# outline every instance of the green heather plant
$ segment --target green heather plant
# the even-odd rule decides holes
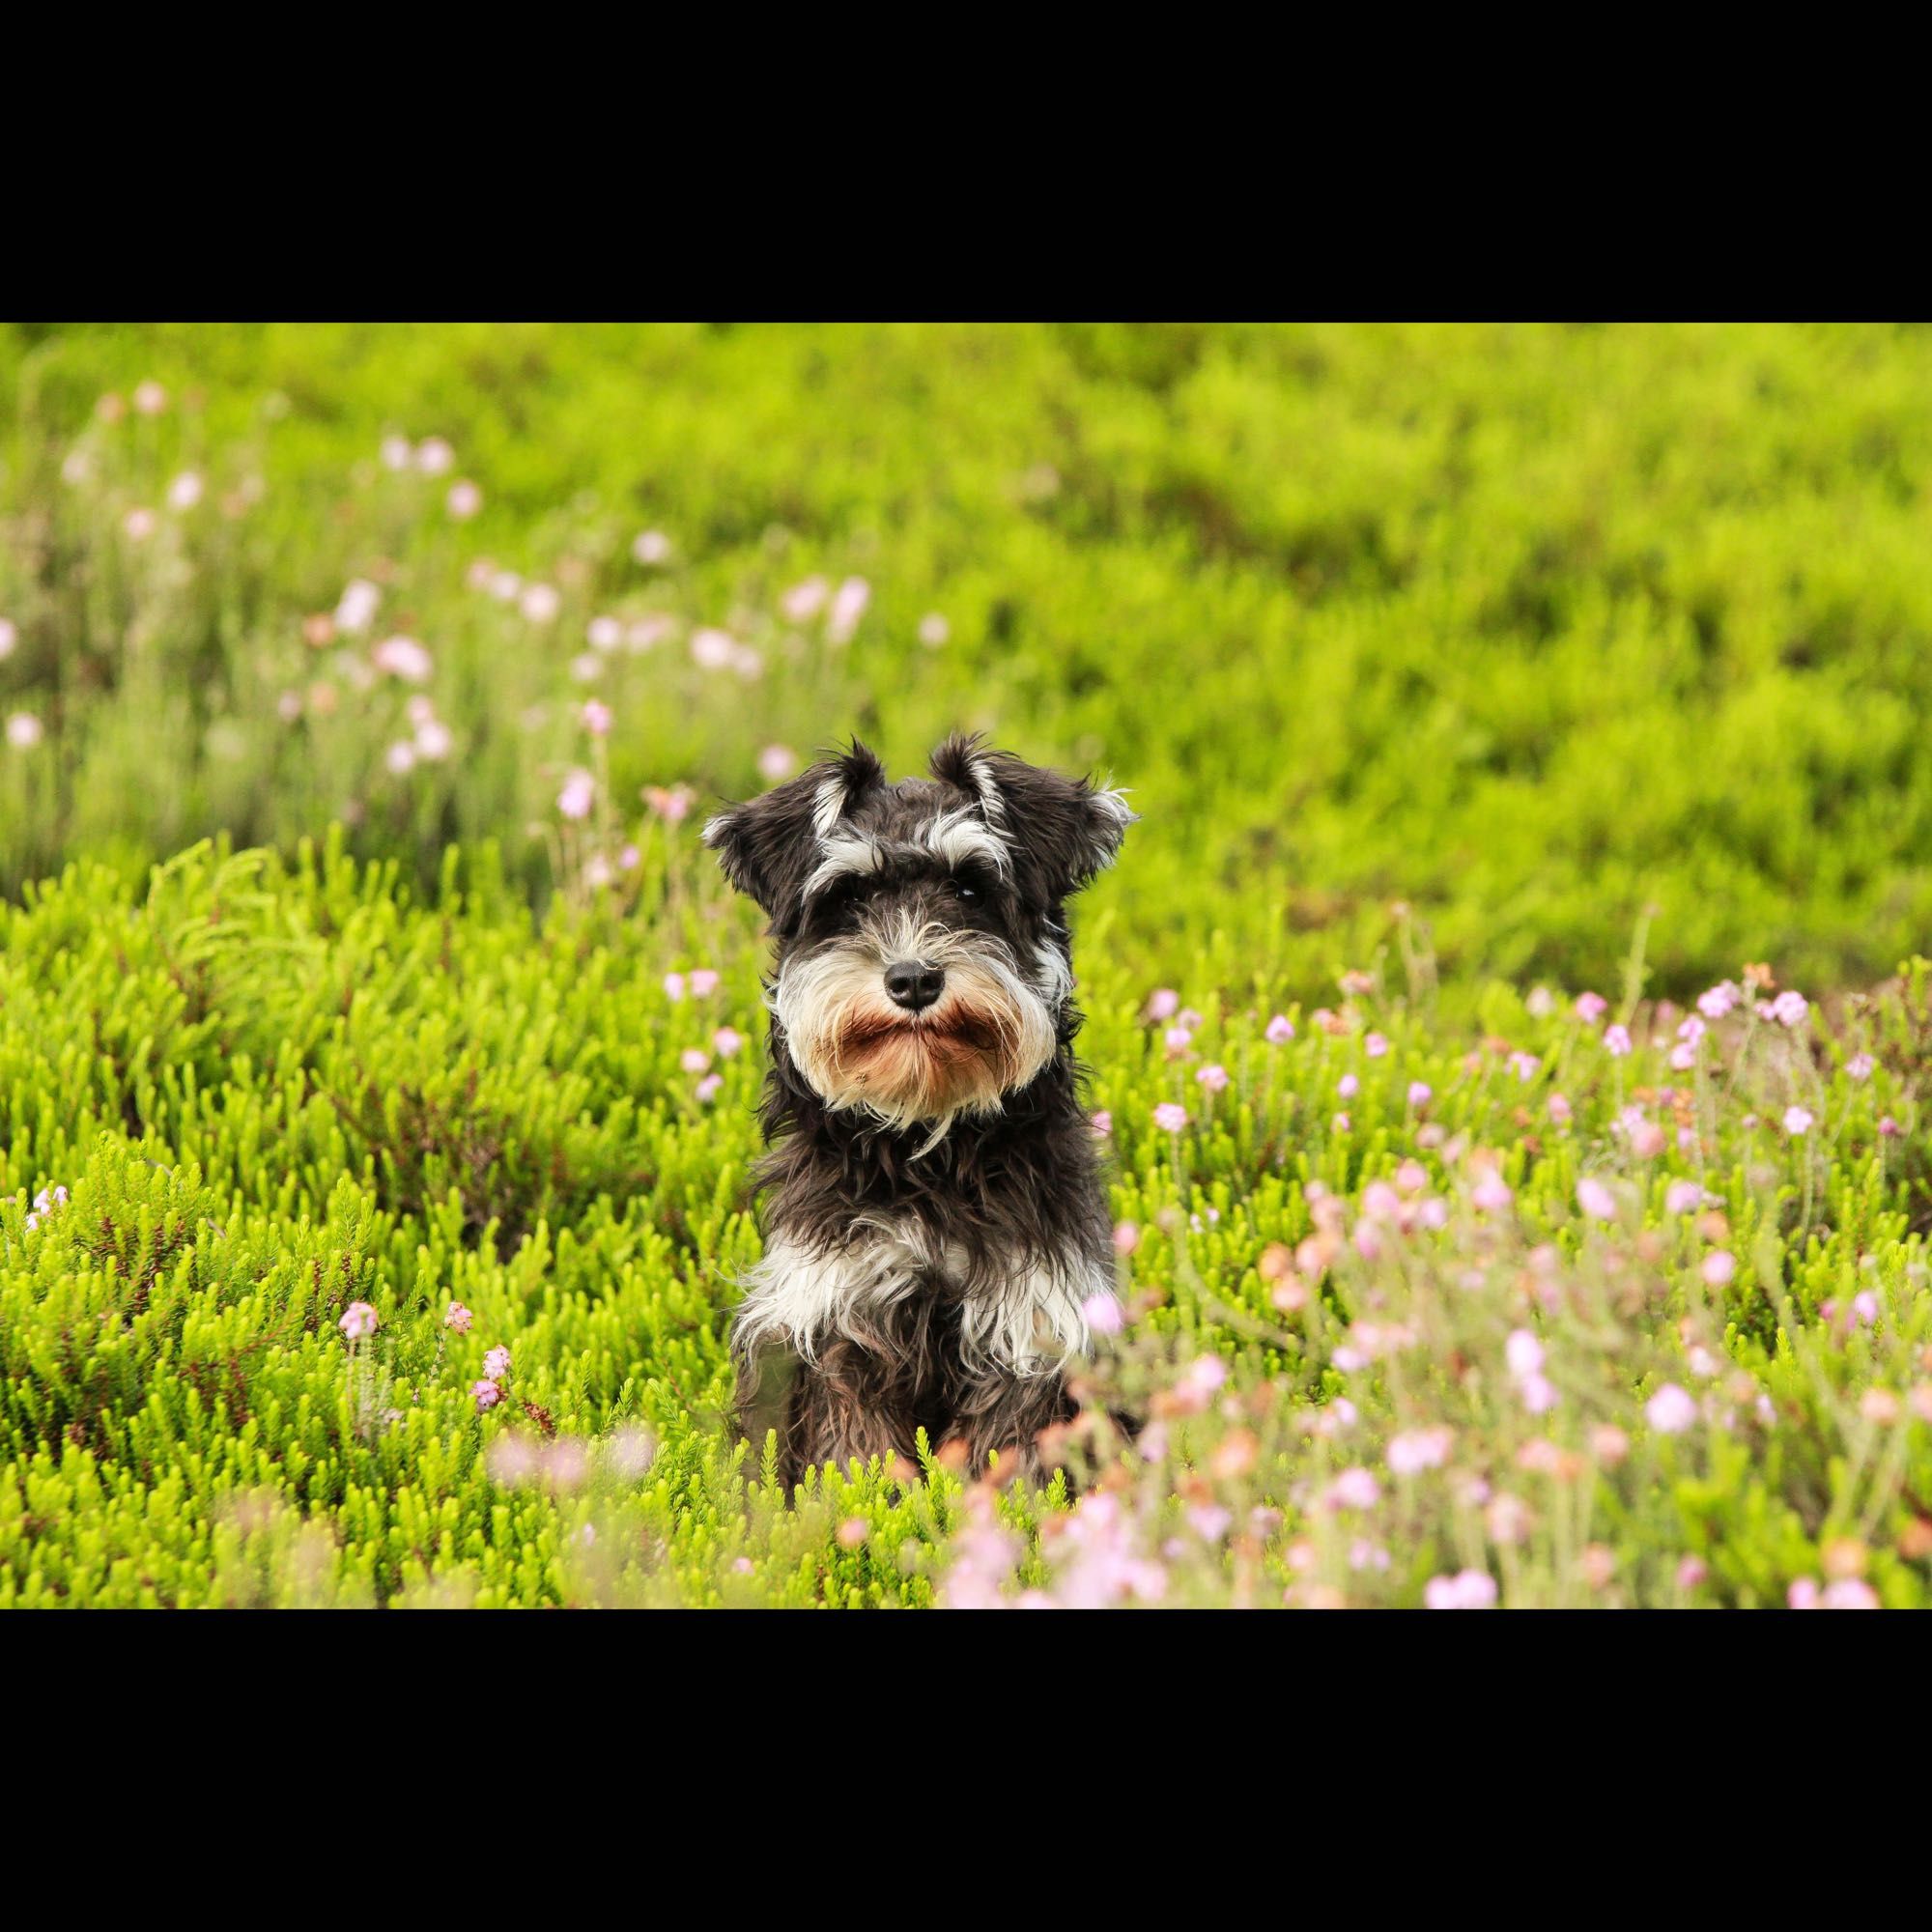
[[[1932,772],[1918,722],[1932,632],[1923,541],[1932,461],[1932,333],[1865,329],[1861,328],[0,328],[0,1605],[1919,1605],[1932,1590],[1932,1166],[1926,1154]],[[1126,785],[1143,821],[1077,915],[1081,1051],[1108,1156],[1120,1277],[1047,1489],[968,1479],[943,1443],[908,1465],[819,1470],[781,1496],[770,1446],[732,1441],[725,1328],[759,1237],[750,1188],[764,1045],[761,934],[698,844],[697,824],[856,729],[903,770],[953,726]]]

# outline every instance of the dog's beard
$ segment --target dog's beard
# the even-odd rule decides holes
[[[1005,1094],[1026,1086],[1051,1060],[1057,1042],[1054,1017],[1043,995],[1023,978],[1001,941],[898,916],[781,967],[773,1005],[793,1060],[811,1089],[834,1110],[861,1110],[895,1129],[924,1123],[935,1129],[925,1148],[935,1145],[956,1115],[997,1111]],[[937,1003],[915,1015],[895,1006],[886,994],[882,976],[890,961],[914,957],[945,971],[945,987]]]

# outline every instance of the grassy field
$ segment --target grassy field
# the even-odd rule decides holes
[[[1932,1585],[1932,1300],[1926,1289],[1926,968],[1932,764],[1919,721],[1932,657],[1932,333],[1862,329],[327,328],[0,332],[0,1603],[1919,1605]],[[759,1251],[747,1182],[762,1051],[756,920],[712,874],[696,824],[855,728],[905,770],[956,724],[1039,760],[1109,771],[1144,816],[1076,926],[1092,1099],[1112,1155],[1122,1321],[1095,1362],[1052,1491],[966,1484],[947,1465],[825,1472],[781,1498],[724,1428],[731,1283]]]

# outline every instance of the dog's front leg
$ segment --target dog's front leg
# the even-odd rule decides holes
[[[863,1464],[874,1457],[896,1457],[916,1467],[916,1429],[911,1391],[903,1376],[862,1343],[842,1338],[824,1343],[815,1361],[798,1364],[792,1389],[787,1445],[787,1488],[801,1479],[808,1464],[844,1464],[856,1457]]]
[[[1018,1377],[1009,1370],[996,1370],[980,1376],[963,1376],[953,1389],[952,1435],[966,1442],[968,1470],[975,1476],[984,1473],[991,1453],[1000,1453],[1002,1480],[1020,1473],[1037,1484],[1050,1477],[1037,1441],[1042,1432],[1071,1420],[1079,1410],[1058,1369]]]

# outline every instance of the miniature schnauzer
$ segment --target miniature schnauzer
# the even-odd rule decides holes
[[[1076,1412],[1063,1377],[1091,1343],[1083,1303],[1113,1287],[1113,1258],[1092,1126],[1079,1102],[1071,1043],[1078,1026],[1064,901],[1114,859],[1132,813],[1121,796],[955,736],[932,754],[929,778],[889,782],[879,759],[860,745],[705,825],[728,880],[765,910],[778,944],[777,972],[767,982],[771,1061],[760,1119],[770,1150],[757,1179],[769,1189],[765,1255],[753,1272],[732,1331],[739,1420],[755,1448],[775,1426],[786,1489],[811,1464],[896,1454],[910,1465],[921,1427],[932,1448],[959,1439],[975,1471],[998,1449],[1004,1472],[1040,1473],[1035,1436]]]

